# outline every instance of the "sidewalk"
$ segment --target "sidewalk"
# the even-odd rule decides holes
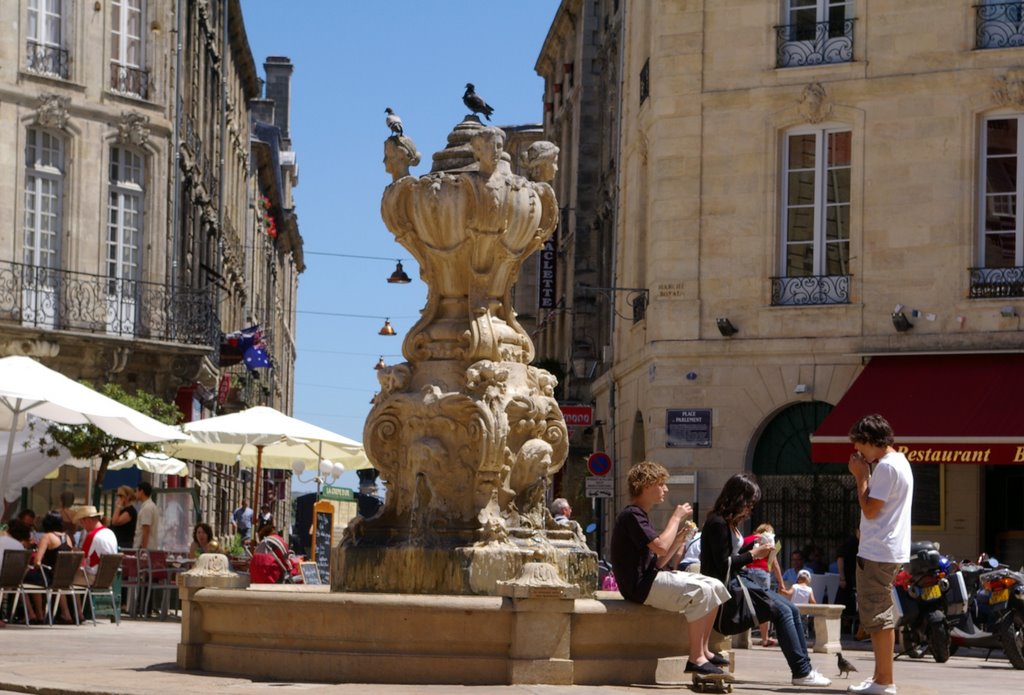
[[[622,687],[513,685],[507,686],[331,684],[253,682],[249,679],[177,670],[175,659],[181,623],[125,620],[120,626],[105,622],[80,626],[30,627],[10,625],[0,630],[0,691],[35,693],[42,695],[71,693],[180,694],[219,692],[233,693],[272,692],[331,693],[337,695],[438,695],[450,693],[470,695],[582,695],[586,693],[617,695],[657,692],[690,692],[688,684]],[[900,695],[944,695],[1017,693],[1024,689],[1024,672],[1014,671],[1007,661],[999,657],[985,663],[984,653],[973,649],[967,657],[962,650],[945,664],[937,664],[930,658],[914,661],[901,658],[895,663]],[[844,644],[844,654],[860,671],[849,679],[838,678],[835,655],[811,654],[816,668],[834,681],[831,687],[818,689],[792,687],[784,657],[778,648],[756,648],[738,651],[735,693],[844,693],[847,685],[869,675],[873,664],[867,642]]]

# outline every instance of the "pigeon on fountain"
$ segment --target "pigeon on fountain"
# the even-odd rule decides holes
[[[474,113],[482,113],[487,120],[490,121],[490,116],[493,112],[493,108],[484,101],[480,96],[475,93],[475,86],[471,83],[467,83],[465,92],[463,97],[463,101],[467,108]]]
[[[394,135],[401,136],[404,134],[402,120],[389,106],[384,110],[388,114],[386,117],[386,124]]]

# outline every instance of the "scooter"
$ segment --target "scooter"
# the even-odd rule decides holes
[[[982,557],[980,563],[961,563],[961,568],[969,591],[970,601],[969,608],[953,628],[951,635],[953,650],[961,646],[977,647],[990,650],[1002,649],[1015,669],[1024,670],[1024,575],[998,563],[995,559]]]
[[[894,582],[894,605],[899,616],[898,623],[901,637],[902,653],[912,658],[921,658],[930,650],[936,662],[943,663],[950,658],[950,623],[967,610],[968,596],[963,577],[956,564],[940,554],[938,543],[925,541],[913,543],[911,549],[911,560],[897,576]]]

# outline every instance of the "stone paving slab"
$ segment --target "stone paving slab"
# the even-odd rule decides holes
[[[97,626],[35,626],[11,625],[0,630],[0,692],[35,693],[41,695],[109,693],[131,695],[161,694],[283,692],[346,695],[581,695],[588,692],[603,695],[690,692],[689,684],[621,686],[481,686],[290,683],[255,682],[246,678],[178,670],[175,661],[180,622],[125,621],[119,626],[101,621]],[[897,661],[896,670],[900,695],[942,695],[1018,693],[1024,691],[1024,671],[1015,671],[1001,655],[986,662],[982,651],[960,652],[944,665],[930,659]],[[778,648],[755,648],[738,651],[735,692],[750,695],[761,693],[839,693],[871,671],[872,658],[867,643],[844,643],[844,654],[860,671],[850,679],[837,678],[835,656],[812,654],[814,665],[834,682],[830,688],[799,688],[791,685],[785,660]]]

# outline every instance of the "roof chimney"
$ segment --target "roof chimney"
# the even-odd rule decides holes
[[[274,124],[280,129],[285,140],[290,141],[289,123],[290,105],[290,85],[291,77],[294,66],[287,56],[269,56],[264,64],[264,70],[266,75],[265,98],[274,102]]]

